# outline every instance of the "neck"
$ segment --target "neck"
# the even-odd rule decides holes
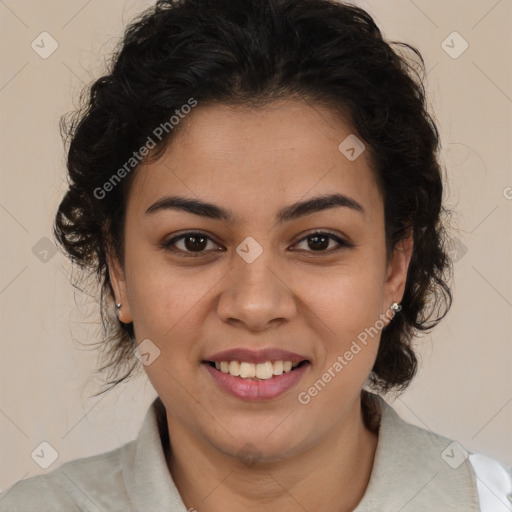
[[[370,478],[378,439],[377,434],[369,430],[361,409],[361,401],[357,400],[340,423],[335,425],[321,440],[293,457],[270,461],[258,460],[248,463],[218,450],[172,416],[166,415],[170,436],[170,448],[167,454],[168,467],[177,488],[188,509],[196,509],[201,512],[228,512],[239,510],[266,512],[288,512],[300,510],[322,510],[326,512],[348,512],[354,509],[363,497]]]

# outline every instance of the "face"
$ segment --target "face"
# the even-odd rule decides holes
[[[199,105],[190,113],[160,159],[137,169],[127,204],[124,266],[111,258],[111,270],[116,300],[122,302],[120,320],[133,323],[138,344],[144,341],[151,363],[143,367],[173,421],[224,453],[234,455],[250,442],[268,459],[306,450],[349,419],[376,357],[382,328],[389,320],[391,303],[401,301],[412,247],[406,243],[397,248],[391,261],[386,262],[383,202],[366,152],[351,160],[337,148],[354,130],[321,106],[289,100],[258,109]],[[184,209],[167,200],[172,196],[210,204],[217,208]],[[290,206],[337,194],[337,201],[311,203],[304,208]],[[244,378],[224,372],[227,366],[233,373],[257,371],[262,378]],[[288,360],[294,363],[305,361],[290,372]],[[233,349],[232,354],[215,355]]]

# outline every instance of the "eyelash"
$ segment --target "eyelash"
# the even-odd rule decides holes
[[[208,251],[204,250],[199,252],[185,251],[172,246],[175,243],[190,236],[197,236],[204,237],[213,242],[213,240],[206,234],[199,232],[188,232],[170,239],[162,244],[162,248],[171,252],[172,252],[181,257],[188,257],[197,258],[205,255]],[[353,247],[353,244],[349,243],[333,233],[326,231],[317,230],[309,233],[298,241],[297,244],[307,240],[307,239],[316,235],[322,235],[326,236],[331,240],[333,240],[339,244],[336,248],[329,250],[314,251],[310,250],[306,250],[306,252],[315,253],[319,255],[329,255],[339,251],[341,249]]]

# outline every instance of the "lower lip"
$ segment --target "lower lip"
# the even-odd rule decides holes
[[[236,377],[218,370],[214,368],[207,363],[201,363],[210,374],[219,387],[236,397],[241,399],[254,401],[271,399],[281,395],[293,387],[304,375],[311,363],[307,362],[298,367],[294,371],[284,372],[279,376],[274,376],[270,379],[260,380],[253,380]]]

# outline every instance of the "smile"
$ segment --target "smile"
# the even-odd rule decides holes
[[[282,361],[268,361],[256,364],[247,362],[231,361],[203,361],[202,366],[208,371],[216,385],[222,390],[238,398],[249,400],[262,400],[271,399],[281,395],[297,384],[308,370],[310,363],[306,359],[300,362]]]

